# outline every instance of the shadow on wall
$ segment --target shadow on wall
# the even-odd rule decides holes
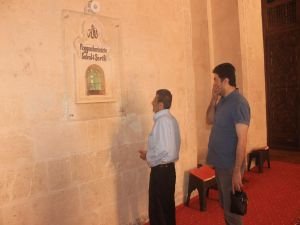
[[[187,197],[188,190],[189,174],[189,170],[185,171],[184,170],[183,177],[184,175],[183,180],[183,197],[182,202],[184,205]]]
[[[121,118],[115,136],[111,139],[112,141],[111,146],[113,146],[111,153],[111,162],[115,171],[115,185],[116,213],[117,217],[115,223],[111,221],[106,221],[111,224],[122,225],[141,225],[145,223],[148,217],[148,188],[149,170],[147,164],[139,158],[138,150],[144,148],[145,144],[145,137],[143,137],[143,129],[141,119],[135,114],[130,114]]]

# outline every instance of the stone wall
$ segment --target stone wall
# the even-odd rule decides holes
[[[249,137],[251,146],[265,144],[266,138],[262,40],[260,22],[260,7],[258,3],[244,1],[230,0],[230,4],[219,7],[220,1],[176,0],[171,1],[163,0],[100,0],[101,10],[100,15],[119,19],[121,26],[120,43],[121,49],[120,58],[121,98],[115,103],[96,103],[78,106],[71,97],[75,80],[66,71],[64,48],[64,25],[62,12],[66,10],[83,13],[87,4],[86,0],[63,1],[53,0],[36,1],[0,1],[0,23],[1,27],[0,46],[3,54],[0,60],[1,81],[0,86],[1,111],[0,118],[0,225],[87,225],[142,224],[147,218],[149,167],[139,159],[137,151],[145,147],[148,134],[152,126],[152,111],[151,102],[157,89],[166,87],[172,91],[174,98],[172,112],[179,121],[182,138],[182,145],[180,159],[176,165],[177,172],[176,199],[177,206],[183,202],[187,184],[187,171],[196,165],[197,161],[204,161],[207,150],[207,140],[210,129],[205,123],[205,111],[210,98],[212,79],[211,69],[215,64],[225,60],[237,64],[239,85],[251,104],[252,110],[252,123]],[[226,35],[228,24],[235,35],[226,37],[225,41],[219,34]],[[70,111],[84,116],[70,118]],[[258,78],[258,84],[251,77]],[[252,16],[259,19],[251,20]]]
[[[78,107],[69,97],[70,82],[74,82],[65,71],[63,10],[83,12],[88,1],[83,0],[69,1],[24,1],[0,1],[1,45],[3,55],[0,60],[1,81],[0,86],[1,105],[0,124],[0,225],[90,225],[139,224],[147,219],[149,169],[145,163],[139,159],[137,151],[144,146],[152,125],[152,109],[151,102],[158,88],[167,88],[172,91],[174,98],[172,111],[179,121],[182,137],[182,145],[180,159],[177,165],[176,204],[182,203],[186,184],[186,171],[196,165],[197,155],[195,112],[194,101],[195,97],[192,62],[191,23],[189,1],[102,0],[100,15],[119,19],[121,26],[120,42],[121,46],[121,66],[122,100],[116,104],[110,103],[97,103],[104,113],[96,115],[89,107]],[[69,112],[77,108],[81,108],[81,115],[93,116],[70,119]],[[120,112],[110,114],[109,110]]]

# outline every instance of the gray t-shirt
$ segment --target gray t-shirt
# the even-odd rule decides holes
[[[237,142],[237,135],[235,125],[239,123],[245,124],[249,126],[250,122],[250,108],[248,103],[246,99],[236,90],[227,96],[221,98],[217,105],[213,125],[209,139],[208,150],[207,163],[212,165],[217,168],[224,169],[230,169],[234,167],[235,163]]]

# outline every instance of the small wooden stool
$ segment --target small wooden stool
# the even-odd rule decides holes
[[[187,198],[185,204],[187,206],[189,205],[190,197],[191,193],[196,189],[198,190],[199,197],[200,211],[205,211],[206,209],[206,196],[208,196],[209,190],[210,187],[216,186],[215,170],[210,167],[205,165],[198,168],[193,169],[189,171],[189,175],[188,192]]]
[[[248,159],[248,171],[250,171],[250,168],[252,159],[255,159],[255,165],[258,166],[259,170],[259,173],[262,173],[263,171],[263,165],[266,160],[268,163],[268,168],[270,168],[270,164],[269,147],[267,146],[262,148],[252,150],[249,154]]]

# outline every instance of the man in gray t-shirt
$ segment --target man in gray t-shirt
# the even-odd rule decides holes
[[[208,149],[207,163],[215,167],[218,185],[220,201],[221,206],[224,210],[225,221],[227,225],[242,225],[242,217],[236,214],[230,213],[230,206],[231,202],[230,197],[230,193],[236,191],[240,191],[242,187],[242,178],[246,148],[248,128],[250,123],[250,108],[247,101],[238,91],[236,87],[235,69],[233,65],[229,63],[224,63],[215,67],[213,71],[214,75],[214,83],[212,93],[212,98],[207,110],[206,119],[208,124],[213,124],[209,140]]]

